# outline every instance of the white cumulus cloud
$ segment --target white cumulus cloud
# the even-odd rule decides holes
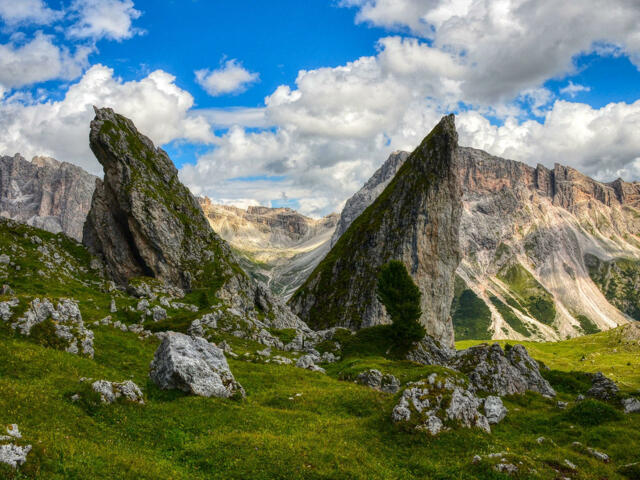
[[[218,96],[228,94],[235,94],[243,92],[252,84],[259,80],[259,74],[251,72],[244,68],[241,62],[235,59],[228,59],[220,68],[215,70],[203,69],[195,71],[196,81],[210,96]]]
[[[212,143],[215,139],[206,120],[189,112],[193,105],[193,96],[175,85],[175,77],[159,69],[138,81],[124,82],[113,75],[113,70],[99,64],[90,68],[79,81],[68,89],[64,98],[58,101],[29,101],[21,96],[11,96],[0,101],[0,130],[4,133],[0,138],[0,153],[9,155],[18,152],[29,158],[35,155],[47,155],[82,166],[92,173],[101,174],[102,170],[89,148],[88,134],[90,121],[93,117],[93,105],[100,107],[110,107],[133,120],[141,131],[159,145],[178,139],[184,139],[194,142]]]
[[[74,0],[70,7],[76,19],[75,23],[66,31],[71,38],[90,39],[97,40],[103,38],[119,41],[130,38],[142,31],[133,27],[133,21],[141,16],[141,12],[135,8],[132,0]]]
[[[0,0],[0,17],[4,23],[10,26],[14,26],[20,24],[28,24],[47,25],[62,17],[61,12],[50,9],[42,0]]]
[[[85,47],[78,47],[73,55],[66,47],[60,47],[54,44],[52,37],[41,33],[36,33],[35,37],[28,43],[21,45],[11,43],[0,45],[0,85],[7,90],[16,87],[20,87],[54,79],[70,80],[77,78],[88,64],[87,58],[92,49]]]

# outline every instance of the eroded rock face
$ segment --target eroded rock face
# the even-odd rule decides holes
[[[91,204],[96,178],[77,166],[45,157],[35,157],[29,162],[17,153],[14,157],[0,157],[0,216],[9,218],[55,233],[62,232],[79,241],[82,239],[83,225]]]
[[[640,211],[640,182],[629,183],[619,180],[608,183],[598,182],[569,167],[559,165],[549,168],[539,165],[535,168],[519,162],[496,157],[477,149],[459,147],[458,175],[462,183],[464,205],[460,229],[460,243],[464,256],[457,272],[467,298],[477,296],[477,302],[486,305],[485,314],[475,321],[482,323],[480,331],[486,338],[557,340],[615,327],[628,322],[623,314],[638,315],[637,300],[633,295],[610,294],[612,290],[608,277],[614,274],[618,291],[636,281],[640,255],[638,216]],[[389,183],[406,159],[392,156],[355,196],[347,202],[334,236],[334,243]],[[515,264],[529,274],[531,283],[539,283],[544,297],[556,308],[544,317],[525,304],[528,296],[504,281],[507,268]],[[628,277],[619,275],[615,263],[627,264],[634,258],[635,272],[624,272]],[[601,280],[587,260],[606,267]],[[512,312],[524,326],[518,326],[508,313]],[[495,305],[498,301],[504,305],[502,312]],[[460,328],[458,335],[464,335],[464,328]],[[473,338],[479,338],[475,329]]]
[[[392,181],[377,198],[351,225],[289,302],[291,309],[312,327],[317,329],[338,326],[361,328],[391,322],[377,295],[377,279],[380,268],[390,260],[402,260],[421,292],[421,322],[429,334],[446,346],[453,346],[453,329],[449,313],[453,292],[454,273],[461,257],[458,241],[458,231],[462,208],[460,183],[455,168],[458,149],[454,119],[453,115],[443,118],[417,149],[410,155]]]
[[[56,307],[49,299],[40,299],[36,298],[31,303],[24,315],[11,324],[11,328],[19,331],[22,335],[31,336],[33,328],[50,321],[54,339],[49,338],[45,339],[48,343],[73,354],[81,354],[93,358],[94,352],[93,344],[94,336],[93,332],[85,327],[77,302],[69,299],[60,298]]]
[[[135,277],[152,277],[174,289],[190,290],[196,288],[207,290],[228,305],[243,311],[258,310],[268,316],[280,328],[294,328],[302,324],[288,308],[273,298],[268,289],[251,280],[238,265],[228,245],[213,232],[197,201],[179,180],[177,171],[167,154],[139,132],[130,120],[107,109],[96,109],[95,119],[91,122],[90,147],[105,170],[104,180],[98,181],[84,229],[83,242],[91,252],[104,258],[107,270],[116,282],[126,286]]]
[[[150,378],[162,389],[178,389],[198,396],[227,398],[238,395],[244,397],[245,393],[243,388],[235,379],[230,370],[223,351],[204,339],[173,332],[167,332],[161,344],[157,349],[150,367]]]
[[[491,345],[483,344],[460,351],[448,366],[466,374],[475,390],[500,396],[525,393],[527,391],[532,391],[549,396],[555,396],[555,392],[549,383],[541,376],[537,362],[530,357],[525,348],[521,345],[514,346],[505,353],[498,343]]]

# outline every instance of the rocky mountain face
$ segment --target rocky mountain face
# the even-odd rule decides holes
[[[457,271],[452,316],[457,339],[471,338],[560,339],[611,328],[628,322],[628,315],[638,318],[640,303],[635,295],[640,277],[640,184],[619,180],[609,183],[598,182],[569,167],[557,165],[551,170],[539,165],[535,168],[519,162],[498,158],[480,150],[460,147],[457,168],[462,184],[464,205],[460,230],[460,244],[464,257]],[[393,157],[379,170],[388,172],[362,189],[384,188],[403,165]],[[348,201],[342,216],[347,224],[367,207],[366,202]],[[357,198],[368,198],[360,191]]]
[[[266,284],[278,296],[288,299],[309,275],[328,251],[331,236],[336,226],[338,215],[332,214],[320,219],[312,219],[288,208],[273,208],[252,206],[245,210],[230,206],[213,204],[208,198],[202,196],[198,200],[213,230],[229,243],[236,252],[242,266],[250,275]]]
[[[130,120],[107,109],[96,109],[96,118],[91,122],[90,147],[104,168],[104,179],[97,182],[90,210],[84,228],[83,242],[92,253],[103,258],[110,276],[119,284],[126,285],[138,277],[152,277],[172,287],[187,291],[198,290],[207,295],[215,296],[227,307],[239,310],[252,317],[267,319],[278,328],[305,326],[283,305],[273,299],[266,287],[256,283],[243,272],[226,242],[213,232],[197,201],[179,180],[176,168],[166,153],[138,131]]]
[[[35,157],[29,162],[18,154],[12,157],[6,156],[0,157],[0,216],[13,219],[55,233],[62,232],[77,240],[81,240],[83,225],[91,203],[96,177],[86,172],[81,168],[71,164],[46,157]]]
[[[348,228],[351,224],[383,191],[409,156],[409,152],[397,151],[389,156],[382,166],[378,169],[361,189],[348,199],[340,215],[334,232],[331,238],[331,248],[335,245],[340,237]]]
[[[351,224],[307,280],[289,301],[293,311],[314,328],[341,326],[351,328],[361,328],[391,322],[377,295],[377,279],[380,267],[393,259],[402,261],[421,291],[422,323],[430,335],[447,346],[453,346],[453,328],[449,314],[453,291],[454,274],[461,257],[458,239],[458,233],[462,208],[462,193],[456,167],[458,153],[457,136],[453,114],[444,118],[405,161],[392,180],[381,193]]]

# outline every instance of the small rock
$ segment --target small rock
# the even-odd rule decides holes
[[[162,321],[166,319],[167,317],[167,313],[165,309],[159,306],[154,306],[151,310],[152,317],[154,322]]]
[[[0,463],[4,463],[14,468],[24,464],[26,461],[28,453],[31,451],[32,447],[29,445],[23,447],[12,444],[6,444],[4,445],[0,445]]]
[[[496,424],[502,421],[506,416],[508,412],[507,408],[504,405],[500,397],[494,396],[490,396],[484,399],[484,405],[485,415],[490,425],[491,424]]]
[[[594,373],[596,374],[591,374],[592,382],[592,386],[586,394],[594,398],[606,401],[613,400],[618,396],[619,390],[618,386],[601,372]]]
[[[581,402],[579,401],[583,401],[585,400],[585,396],[583,394],[579,394],[576,398],[576,401]]]
[[[356,378],[356,382],[386,393],[396,393],[400,388],[400,383],[395,376],[388,374],[383,374],[378,370],[372,369],[360,373]]]
[[[270,357],[271,355],[271,349],[272,348],[268,347],[264,349],[256,352],[257,355],[264,357]]]
[[[559,401],[557,403],[557,408],[561,409],[563,410],[567,408],[568,404],[567,402]]]
[[[111,299],[110,306],[110,313],[117,313],[117,308],[116,304],[115,299]]]
[[[9,264],[11,261],[10,257],[8,255],[4,254],[0,254],[0,264]]]
[[[500,463],[496,465],[495,464],[494,469],[499,472],[511,474],[516,473],[518,472],[518,468],[514,465],[509,463]]]
[[[605,463],[609,463],[610,461],[610,457],[606,454],[598,451],[592,448],[587,447],[587,450],[593,457]]]
[[[577,466],[569,460],[567,459],[564,460],[565,465],[571,469],[572,470],[577,470]]]
[[[102,403],[113,404],[118,398],[123,398],[128,401],[135,403],[144,404],[143,395],[139,387],[133,382],[129,380],[121,383],[112,382],[104,380],[100,380],[92,383],[92,388],[95,392],[100,394]]]
[[[144,299],[139,300],[138,305],[137,303],[136,309],[138,312],[142,312],[147,310],[149,307],[149,302],[148,300],[143,298]]]
[[[277,355],[273,357],[272,356],[271,362],[280,365],[289,365],[293,363],[293,362],[294,361],[289,358]]]
[[[545,443],[546,440],[545,437],[538,437],[536,440],[537,443],[541,445],[541,444]]]
[[[296,365],[297,367],[317,372],[326,373],[324,369],[314,364],[316,360],[317,362],[318,356],[316,355],[307,354],[302,356],[297,360]]]
[[[640,412],[640,401],[636,398],[627,398],[622,401],[622,404],[624,408],[624,412],[628,414],[632,413],[636,413]]]
[[[14,293],[14,292],[10,286],[6,284],[3,284],[2,287],[1,294],[4,295],[13,295]]]
[[[472,460],[472,464],[477,464],[482,461],[482,457],[478,455],[475,455]]]

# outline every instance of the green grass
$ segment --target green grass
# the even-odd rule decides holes
[[[21,300],[21,310],[32,297],[72,297],[78,300],[85,321],[95,333],[95,359],[90,359],[60,351],[59,346],[42,341],[51,336],[44,325],[37,339],[21,337],[0,321],[0,424],[18,423],[23,436],[21,443],[34,446],[26,465],[15,471],[0,465],[0,478],[15,479],[374,479],[507,479],[491,468],[499,459],[471,463],[472,456],[500,452],[524,471],[518,478],[553,479],[567,458],[580,467],[572,478],[622,479],[623,466],[637,461],[640,447],[640,415],[619,416],[619,408],[607,405],[581,411],[572,403],[567,411],[557,409],[555,402],[534,394],[504,398],[509,414],[490,436],[477,430],[457,429],[434,437],[392,424],[389,416],[399,396],[384,394],[352,382],[360,372],[372,368],[395,375],[403,382],[414,381],[445,370],[390,358],[387,326],[364,329],[354,334],[342,329],[334,337],[344,348],[342,361],[326,366],[327,375],[258,361],[254,353],[264,346],[220,332],[212,341],[226,340],[240,356],[251,353],[246,361],[229,358],[230,368],[247,393],[246,400],[208,399],[159,390],[148,378],[149,366],[159,342],[156,338],[141,340],[135,335],[104,326],[92,326],[91,322],[108,315],[110,298],[115,297],[119,310],[112,319],[130,323],[139,319],[124,309],[137,301],[121,292],[109,292],[107,283],[89,268],[90,257],[82,247],[64,237],[38,232],[50,247],[68,258],[78,272],[70,276],[57,267],[43,276],[36,273],[45,267],[30,237],[36,230],[2,223],[0,245],[21,268],[0,270]],[[558,343],[525,343],[533,356],[552,368],[547,374],[562,401],[570,402],[589,385],[583,372],[602,371],[617,381],[626,396],[640,389],[640,345],[626,341],[618,330]],[[122,403],[103,407],[87,389],[87,384],[78,382],[81,377],[114,381],[133,380],[144,390],[144,406]],[[611,455],[612,463],[605,464],[570,446],[575,440]],[[185,329],[190,317],[170,310],[171,320],[157,328]],[[608,414],[606,422],[586,421],[597,412]],[[200,293],[194,292],[183,301],[197,305]],[[85,395],[82,401],[72,402],[74,393]],[[463,348],[479,341],[465,341],[457,345]],[[25,251],[11,252],[11,242]],[[542,444],[535,442],[540,435],[550,440]],[[292,332],[280,331],[281,339]],[[291,352],[273,352],[291,357]]]
[[[454,296],[451,308],[451,313],[454,329],[456,339],[461,340],[475,339],[480,340],[487,339],[491,339],[491,334],[490,330],[491,322],[491,311],[484,301],[481,299],[469,288],[461,277],[456,276],[454,291]]]
[[[521,334],[526,337],[531,337],[531,332],[528,328],[516,314],[512,311],[510,307],[504,304],[501,300],[494,296],[490,296],[490,300],[494,305],[503,318],[509,325],[513,330]]]
[[[501,280],[507,285],[518,301],[532,317],[545,324],[552,325],[556,316],[556,312],[553,297],[533,276],[533,275],[520,264],[515,264],[502,269],[497,276]]]

